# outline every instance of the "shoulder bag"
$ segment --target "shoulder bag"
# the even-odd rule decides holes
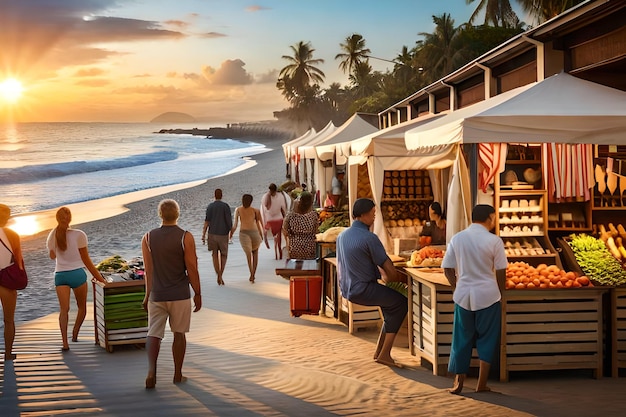
[[[28,278],[25,269],[21,269],[15,260],[12,250],[6,245],[1,238],[0,241],[5,248],[11,252],[12,258],[12,263],[0,271],[0,286],[10,289],[15,290],[21,290],[27,287],[28,283]]]

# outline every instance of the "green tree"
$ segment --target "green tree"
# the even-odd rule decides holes
[[[372,72],[372,68],[368,62],[359,62],[355,67],[349,78],[352,88],[351,90],[354,98],[359,99],[371,95],[380,89],[380,84],[381,75],[379,71]]]
[[[366,42],[362,35],[355,33],[345,39],[344,43],[339,44],[343,52],[336,55],[334,60],[341,59],[339,66],[339,68],[345,73],[351,74],[359,64],[363,62],[367,62],[370,53],[370,49],[366,48]]]
[[[474,23],[480,13],[484,11],[484,25],[491,23],[496,27],[514,27],[519,20],[512,8],[509,0],[478,0],[478,4],[468,21],[470,25]],[[472,3],[476,0],[466,0],[467,5]]]
[[[532,16],[533,16],[537,23],[542,23],[562,13],[566,10],[574,6],[583,2],[585,0],[517,0],[524,10]]]
[[[288,61],[288,65],[281,69],[277,83],[277,87],[283,91],[283,95],[288,98],[292,96],[292,100],[296,97],[303,95],[312,84],[323,83],[325,75],[324,72],[315,66],[323,63],[324,59],[314,59],[313,56],[314,49],[309,42],[301,41],[290,47],[294,55],[283,55],[282,58]],[[290,89],[286,93],[285,89]]]
[[[462,45],[458,45],[455,41],[460,31],[460,28],[455,28],[454,21],[449,14],[445,13],[439,16],[432,16],[434,22],[436,26],[433,33],[420,32],[419,35],[423,37],[423,41],[417,41],[418,60],[428,63],[426,67],[428,74],[427,81],[433,81],[453,71],[459,62],[463,54],[463,49]]]

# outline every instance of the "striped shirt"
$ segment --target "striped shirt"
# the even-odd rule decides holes
[[[381,276],[378,266],[382,266],[388,258],[384,247],[377,236],[369,230],[368,226],[357,219],[351,226],[340,234],[337,239],[337,254],[339,283],[343,297],[349,300],[353,297],[361,294],[369,283],[377,281]]]

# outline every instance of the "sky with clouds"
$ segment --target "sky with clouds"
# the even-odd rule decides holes
[[[467,6],[465,0],[315,0],[311,1],[295,0],[0,0],[0,81],[13,77],[22,83],[24,92],[16,103],[0,102],[0,120],[10,117],[19,121],[100,121],[145,122],[166,111],[184,112],[215,124],[273,119],[273,112],[288,106],[275,86],[278,71],[288,63],[280,57],[291,54],[290,46],[300,41],[310,42],[315,50],[314,57],[325,61],[320,67],[326,74],[325,88],[332,82],[348,83],[347,76],[340,71],[335,55],[341,52],[339,45],[354,32],[363,35],[373,56],[388,59],[396,58],[403,46],[413,47],[421,32],[433,32],[432,16],[449,12],[457,25],[467,21],[477,2]],[[373,68],[383,71],[393,64],[371,59]]]

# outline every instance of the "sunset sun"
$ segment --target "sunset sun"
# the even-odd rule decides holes
[[[20,81],[14,78],[8,78],[3,81],[0,85],[0,96],[3,100],[8,102],[13,103],[17,102],[21,96],[23,91],[23,87]]]

